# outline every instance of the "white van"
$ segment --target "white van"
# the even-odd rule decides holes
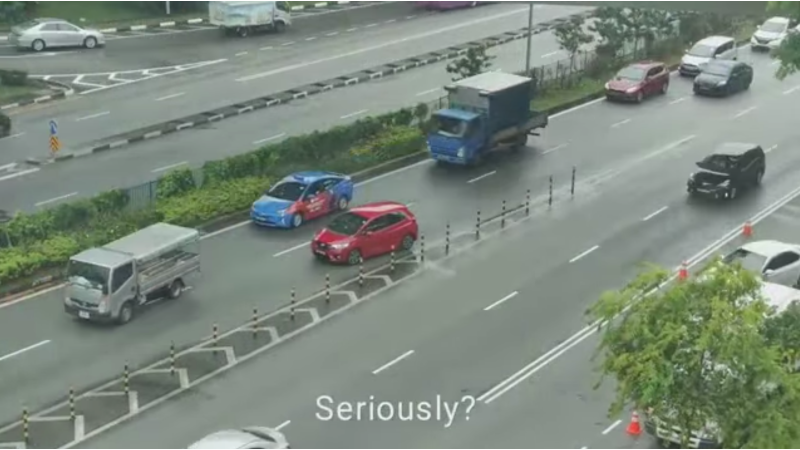
[[[679,68],[679,73],[683,76],[697,76],[712,59],[738,60],[738,49],[734,38],[726,36],[711,36],[698,41],[682,58]]]

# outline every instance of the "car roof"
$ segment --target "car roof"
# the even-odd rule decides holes
[[[729,142],[719,144],[716,148],[714,154],[719,155],[738,156],[749,151],[754,150],[760,148],[759,144],[749,143],[745,143]]]
[[[380,202],[371,203],[352,208],[351,207],[350,212],[357,214],[366,218],[371,219],[385,214],[390,212],[403,211],[407,211],[407,206],[401,203],[388,201]]]
[[[763,23],[765,23],[769,22],[784,23],[788,24],[791,20],[788,18],[779,16],[775,16],[768,19]]]
[[[760,241],[756,241],[745,244],[741,248],[745,251],[766,257],[771,257],[788,250],[792,250],[796,251],[800,250],[797,245],[782,242],[774,240],[764,240]]]
[[[715,35],[716,36],[711,36],[704,38],[697,42],[697,44],[700,44],[712,46],[718,46],[734,40],[732,37],[727,36]]]
[[[246,448],[253,444],[264,445],[258,448],[283,448],[288,447],[286,439],[281,433],[276,430],[260,427],[248,427],[246,428],[221,430],[208,435],[188,447],[191,449],[231,449]]]
[[[740,64],[744,64],[745,63],[739,61],[733,60],[725,60],[715,59],[710,61],[707,67],[716,66],[722,66],[728,68],[730,68]]]
[[[630,64],[628,67],[632,67],[644,69],[649,69],[655,67],[655,66],[664,65],[664,63],[659,61],[655,61],[647,60],[645,61],[641,61]]]
[[[324,178],[335,177],[345,177],[345,175],[340,174],[332,172],[320,171],[300,171],[302,172],[297,172],[290,175],[281,180],[281,183],[288,182],[297,182],[305,184],[309,184]]]

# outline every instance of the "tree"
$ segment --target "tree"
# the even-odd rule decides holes
[[[595,22],[589,26],[590,30],[598,35],[599,41],[596,50],[599,56],[617,58],[619,50],[624,49],[626,44],[631,38],[630,31],[627,25],[627,21],[623,14],[621,8],[609,7],[601,7],[596,10],[595,18]]]
[[[684,449],[688,445],[691,431],[710,429],[715,431],[725,448],[798,448],[800,441],[800,378],[787,368],[785,357],[800,332],[800,322],[784,318],[769,319],[770,309],[761,297],[761,281],[753,274],[740,267],[713,261],[701,277],[667,285],[669,271],[651,267],[622,290],[605,293],[589,311],[590,316],[600,323],[601,340],[595,357],[600,359],[601,384],[605,377],[614,377],[617,383],[615,400],[608,411],[615,416],[630,405],[680,429]],[[800,315],[796,308],[789,316],[796,320]]]
[[[446,68],[447,72],[453,76],[453,81],[457,81],[466,78],[477,75],[486,71],[491,67],[491,61],[495,56],[485,54],[487,49],[483,46],[473,46],[469,48],[464,56],[448,64]]]
[[[800,70],[800,33],[791,33],[773,53],[773,55],[780,63],[775,75],[778,79],[782,80]],[[772,14],[785,16],[795,20],[800,20],[800,2],[794,1],[768,1],[767,11]]]
[[[574,70],[575,64],[575,57],[583,45],[591,43],[595,37],[584,30],[584,26],[585,19],[581,16],[573,16],[568,21],[557,26],[554,31],[555,36],[560,48],[568,52],[570,60],[570,71]]]
[[[20,1],[0,1],[0,23],[7,24],[15,24],[25,20],[26,16],[26,2]]]
[[[627,22],[634,45],[634,54],[637,54],[640,44],[643,44],[643,48],[648,56],[651,52],[656,41],[661,40],[675,35],[675,22],[673,16],[667,12],[653,9],[641,9],[635,8],[628,11],[627,18]]]

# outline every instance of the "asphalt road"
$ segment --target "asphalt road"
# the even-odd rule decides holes
[[[446,73],[444,64],[437,64],[411,71],[405,74],[346,88],[334,90],[286,105],[265,110],[115,150],[105,153],[46,166],[39,171],[24,176],[0,181],[0,203],[8,210],[29,210],[54,204],[74,197],[87,196],[112,188],[134,186],[152,180],[168,169],[180,164],[199,167],[206,161],[233,155],[288,136],[306,133],[315,129],[325,129],[338,124],[353,121],[362,116],[395,110],[404,105],[411,106],[419,102],[434,101],[443,94],[439,88],[450,81],[450,75]],[[493,62],[495,67],[510,71],[519,70],[524,67],[525,42],[517,41],[492,49],[491,53],[498,56]],[[532,61],[543,64],[559,59],[558,47],[551,35],[542,34],[533,38],[534,52]]]
[[[54,118],[59,121],[59,135],[65,150],[80,150],[89,143],[117,134],[243,101],[342,76],[380,65],[526,26],[526,8],[512,4],[500,4],[442,14],[422,15],[409,20],[402,16],[371,23],[361,21],[362,29],[349,32],[346,24],[336,28],[336,36],[325,36],[319,31],[298,31],[296,36],[230,41],[236,48],[221,51],[199,47],[204,52],[202,58],[193,58],[185,61],[202,66],[183,71],[178,75],[167,75],[113,89],[74,97],[51,108],[38,108],[30,112],[22,112],[15,117],[16,137],[2,141],[4,149],[0,156],[0,164],[47,152],[48,122]],[[581,10],[577,8],[542,6],[537,13],[537,22],[568,15]],[[197,45],[183,35],[161,37],[164,46],[177,55],[184,51],[166,44],[173,39]],[[108,70],[96,69],[91,61],[86,63],[101,75],[83,77],[85,82],[97,82],[96,78],[109,78]],[[178,62],[163,60],[138,68],[173,67]],[[126,75],[135,80],[141,73]]]
[[[537,193],[548,173],[563,173],[579,161],[583,169],[575,200],[556,204],[553,209],[442,267],[430,268],[423,277],[239,369],[86,445],[96,448],[143,448],[182,447],[210,432],[229,426],[281,425],[295,448],[524,448],[630,447],[618,426],[603,434],[615,422],[604,417],[609,390],[592,391],[591,340],[570,337],[584,326],[583,310],[606,289],[618,287],[633,275],[642,260],[675,266],[798,186],[800,161],[792,149],[798,136],[792,123],[793,93],[782,94],[798,82],[796,77],[781,83],[761,75],[748,93],[725,99],[692,98],[686,80],[674,79],[669,95],[638,106],[611,105],[601,101],[556,118],[546,134],[554,152],[530,151],[518,159],[495,162],[496,174],[465,186],[469,173],[442,173],[424,165],[361,187],[362,195],[385,189],[407,197],[431,236],[447,217],[463,215],[458,227],[468,226],[469,210],[496,202],[530,185]],[[210,271],[188,300],[198,307],[224,309],[229,317],[246,316],[247,304],[237,311],[239,297],[259,298],[258,292],[247,278],[258,272],[258,286],[271,286],[278,293],[297,275],[311,278],[320,274],[303,268],[309,259],[303,250],[280,256],[282,280],[262,268],[270,259],[264,234],[245,227],[208,241],[212,265],[233,259],[226,274]],[[716,205],[686,200],[684,183],[695,162],[721,141],[753,141],[769,149],[767,178],[763,187],[733,204]],[[463,401],[454,423],[434,419],[387,423],[320,420],[317,399],[325,394],[340,402],[367,401],[372,394],[379,401]],[[50,338],[54,342],[11,360],[19,371],[47,372],[44,364],[60,364],[70,351],[69,336],[26,334],[29,342]],[[179,309],[177,304],[112,334],[111,340],[129,333],[152,336],[148,343],[128,341],[127,351],[138,352],[167,332],[153,324]],[[530,367],[534,375],[500,390],[491,388],[563,342],[565,351]],[[773,227],[756,225],[757,237],[792,237],[784,216]],[[48,308],[46,296],[11,307],[12,315]],[[55,315],[41,313],[43,330],[70,329]],[[73,361],[85,373],[102,373],[98,362]],[[482,398],[466,418],[464,395]],[[216,289],[225,289],[226,304],[213,303]],[[189,319],[168,333],[184,333],[193,327]],[[0,331],[25,319],[8,316]],[[110,353],[102,365],[125,355]],[[84,353],[100,353],[92,349],[82,342]],[[66,379],[72,370],[62,366],[60,371]],[[258,251],[261,259],[247,259]]]

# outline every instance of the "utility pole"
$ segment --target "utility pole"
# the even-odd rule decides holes
[[[171,8],[170,1],[166,1],[166,15],[170,15],[171,13]]]
[[[526,50],[527,48],[526,57],[526,66],[525,64],[526,72],[526,76],[530,76],[531,64],[531,53],[533,22],[533,15],[534,3],[529,1],[528,21],[527,42]]]

